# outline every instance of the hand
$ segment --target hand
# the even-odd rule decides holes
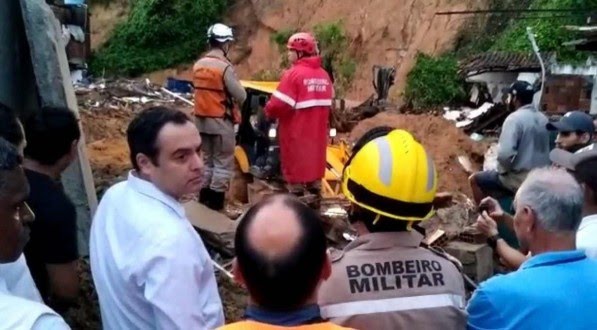
[[[504,211],[497,200],[491,197],[486,197],[481,201],[479,205],[479,209],[482,211],[481,213],[486,211],[488,216],[498,221],[502,219],[504,215]]]
[[[497,235],[498,235],[497,224],[495,220],[491,217],[488,215],[486,211],[483,211],[478,217],[477,219],[476,226],[479,231],[487,237],[491,237]]]

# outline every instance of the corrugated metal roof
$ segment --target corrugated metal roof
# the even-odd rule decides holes
[[[499,52],[487,52],[472,57],[462,62],[460,66],[460,72],[468,75],[486,72],[540,72],[541,70],[540,64],[534,53],[521,53]],[[547,63],[553,57],[554,53],[549,53],[541,55]]]

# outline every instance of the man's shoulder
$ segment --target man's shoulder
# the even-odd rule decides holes
[[[478,290],[495,299],[500,299],[500,297],[506,297],[513,294],[518,291],[528,291],[533,289],[525,284],[532,283],[530,281],[534,276],[532,272],[529,272],[523,269],[518,270],[507,274],[498,274],[488,279],[480,284]]]
[[[11,294],[0,292],[0,309],[7,314],[4,316],[15,315],[21,311],[25,312],[27,316],[33,318],[33,319],[38,318],[44,315],[53,315],[57,317],[59,316],[54,311],[44,304],[42,303],[15,296]]]

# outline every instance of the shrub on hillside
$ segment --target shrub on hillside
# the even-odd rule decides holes
[[[128,19],[117,27],[109,40],[92,58],[90,62],[90,70],[97,75],[105,73],[132,76],[173,66],[185,62],[191,61],[198,57],[199,53],[206,49],[206,31],[209,26],[218,21],[227,5],[227,0],[134,0]]]
[[[549,19],[550,14],[546,15],[546,19],[524,20],[515,20],[496,40],[491,50],[523,52],[532,52],[532,48],[527,36],[526,30],[527,26],[531,27],[536,37],[536,40],[541,52],[556,52],[558,61],[569,62],[575,63],[584,61],[587,57],[586,53],[580,52],[571,47],[564,46],[563,43],[579,38],[575,33],[564,28],[565,25],[584,25],[586,17],[563,11],[564,16],[559,19]],[[555,10],[560,10],[584,8],[595,8],[597,5],[597,0],[533,0],[528,9]]]
[[[421,109],[447,105],[461,100],[465,97],[464,80],[458,75],[458,63],[455,57],[451,55],[445,55],[437,57],[428,56],[422,53],[418,54],[414,68],[410,72],[407,77],[405,93],[405,100],[415,109]]]

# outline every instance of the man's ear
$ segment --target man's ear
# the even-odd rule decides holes
[[[586,132],[582,134],[581,133],[580,140],[582,144],[586,144],[590,142],[592,137],[591,138],[591,134]]]
[[[524,206],[523,211],[522,223],[524,231],[528,233],[535,231],[537,224],[537,219],[535,213],[530,207],[526,206]]]
[[[71,142],[70,154],[72,158],[75,158],[77,156],[78,152],[78,146],[79,140],[73,140],[72,144]]]
[[[151,160],[149,157],[142,153],[138,153],[135,157],[140,172],[147,175],[150,168],[153,165]]]
[[[234,278],[235,282],[239,285],[246,288],[246,286],[244,278],[241,270],[237,260],[238,259],[234,258],[232,264],[232,271]]]
[[[323,266],[321,275],[321,279],[325,281],[326,280],[330,278],[332,271],[331,259],[329,251],[326,251],[326,255]]]

